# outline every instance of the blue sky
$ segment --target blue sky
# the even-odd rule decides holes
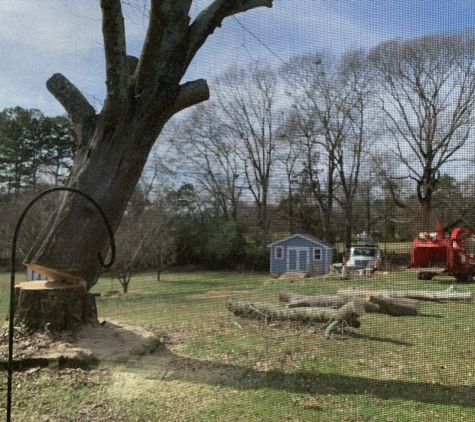
[[[471,0],[274,0],[274,7],[257,9],[226,20],[221,28],[217,29],[195,59],[187,74],[186,79],[205,78],[210,80],[227,66],[244,66],[253,61],[267,62],[277,66],[297,55],[322,50],[339,54],[350,48],[369,48],[387,39],[398,38],[407,39],[431,33],[453,31],[475,27],[475,2]],[[104,79],[100,8],[98,0],[0,0],[0,109],[17,105],[27,108],[37,108],[49,115],[63,114],[63,109],[45,88],[45,82],[54,73],[62,73],[76,85],[96,108],[100,109],[104,95]],[[124,2],[124,14],[126,19],[128,54],[139,55],[147,23],[146,0],[129,0]],[[195,0],[191,10],[195,16],[210,0]]]

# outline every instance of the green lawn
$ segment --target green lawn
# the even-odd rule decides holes
[[[322,332],[303,327],[259,322],[235,317],[225,307],[227,296],[234,295],[247,299],[276,302],[280,290],[306,294],[333,294],[341,287],[362,286],[382,288],[443,290],[453,282],[450,278],[419,281],[412,272],[348,279],[325,277],[297,281],[272,279],[266,274],[249,275],[217,272],[177,273],[170,272],[163,275],[159,283],[154,274],[137,274],[131,282],[129,294],[107,296],[107,291],[120,290],[119,282],[111,277],[102,277],[92,291],[102,294],[97,303],[100,320],[120,320],[138,325],[150,324],[169,335],[173,344],[167,345],[167,352],[172,354],[176,372],[168,378],[146,376],[156,370],[146,356],[121,368],[100,367],[96,370],[63,375],[48,369],[34,377],[18,374],[17,402],[23,405],[22,420],[35,420],[66,421],[98,420],[123,421],[432,421],[475,421],[475,324],[473,303],[422,303],[423,315],[418,317],[391,317],[386,315],[368,314],[361,318],[361,327],[357,335],[338,334],[330,341],[324,339]],[[8,295],[7,289],[9,277],[0,276],[0,309],[6,312]],[[473,284],[458,285],[459,291],[473,291]]]

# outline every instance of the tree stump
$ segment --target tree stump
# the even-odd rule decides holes
[[[14,325],[23,326],[34,331],[76,331],[85,325],[98,325],[96,304],[94,295],[87,292],[82,284],[42,280],[19,283],[15,286],[14,297]]]

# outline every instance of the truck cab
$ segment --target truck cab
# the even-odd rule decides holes
[[[365,232],[358,235],[359,239],[356,245],[353,245],[350,249],[349,258],[347,261],[346,265],[357,269],[372,268],[377,268],[381,262],[382,256],[381,251],[374,242],[369,234]]]

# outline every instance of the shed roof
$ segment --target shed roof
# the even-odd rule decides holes
[[[281,243],[285,242],[290,239],[298,237],[302,238],[311,242],[312,243],[317,244],[324,247],[329,249],[333,249],[334,245],[328,242],[325,242],[312,235],[306,234],[296,234],[292,235],[272,243],[268,244],[267,247],[272,247]]]

